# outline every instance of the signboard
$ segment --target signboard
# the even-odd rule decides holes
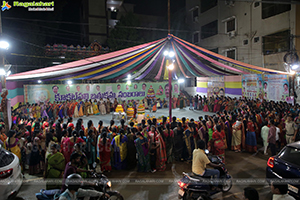
[[[247,74],[242,76],[242,93],[243,97],[246,97],[250,99],[255,99],[260,98],[258,99],[263,99],[263,84],[262,75],[258,74]]]
[[[99,84],[81,84],[65,85],[61,84],[51,85],[24,85],[24,94],[25,102],[33,103],[46,102],[74,100],[83,100],[96,99],[98,100],[102,98],[105,99],[109,98],[111,100],[115,98],[119,100],[126,100],[130,99],[139,100],[143,99],[148,96],[149,97],[154,97],[162,99],[169,98],[169,89],[168,82],[150,82],[134,83],[129,84],[123,83]],[[176,81],[171,84],[173,88],[172,93],[174,95],[179,95],[179,85]]]
[[[289,87],[288,76],[286,75],[264,75],[264,97],[269,100],[280,101],[286,101],[289,96]]]
[[[286,75],[271,75],[251,74],[247,74],[242,76],[242,89],[243,97],[246,97],[252,99],[258,99],[256,98],[263,99],[277,101],[287,101],[289,96],[289,89],[288,76]]]

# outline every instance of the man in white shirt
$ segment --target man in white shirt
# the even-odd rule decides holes
[[[273,200],[295,200],[295,198],[291,196],[287,193],[288,191],[288,185],[283,183],[278,183],[272,182],[271,185],[271,190],[273,194]]]

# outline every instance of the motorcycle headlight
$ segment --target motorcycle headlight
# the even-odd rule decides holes
[[[111,185],[111,181],[108,181],[107,184],[108,187],[111,187],[112,183]]]

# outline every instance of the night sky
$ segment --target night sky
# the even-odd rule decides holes
[[[60,0],[55,2],[55,12],[29,12],[27,8],[13,7],[9,10],[1,12],[2,20],[3,37],[10,43],[10,48],[8,53],[7,60],[13,65],[18,64],[27,65],[29,57],[33,55],[38,56],[44,56],[44,48],[46,44],[52,45],[55,43],[59,44],[60,43],[70,45],[90,45],[88,44],[83,44],[80,39],[82,35],[80,25],[84,25],[80,21],[81,4],[82,0]],[[125,2],[136,4],[134,11],[138,14],[144,14],[161,16],[166,18],[167,14],[167,0],[125,0]],[[171,13],[172,13],[185,6],[185,0],[171,0]],[[42,61],[35,63],[29,63],[32,65],[43,65]],[[10,53],[23,54],[23,56],[11,56]]]

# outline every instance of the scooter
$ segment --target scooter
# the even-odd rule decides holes
[[[183,172],[183,177],[179,182],[178,180],[178,185],[180,188],[178,192],[178,197],[179,199],[188,200],[192,199],[199,200],[208,200],[212,199],[210,197],[215,194],[221,192],[227,192],[231,189],[232,185],[232,178],[225,167],[225,165],[220,157],[212,155],[208,155],[209,160],[213,163],[216,164],[220,164],[223,166],[215,168],[220,171],[220,176],[219,180],[214,180],[215,181],[219,181],[218,186],[219,190],[212,190],[213,185],[213,179],[210,178],[212,177],[204,177],[198,176],[193,173],[187,173]],[[209,154],[208,150],[205,150],[206,154]]]
[[[97,165],[95,162],[93,165],[94,172],[91,172],[91,179],[90,177],[87,185],[81,186],[82,189],[86,189],[95,190],[103,193],[102,197],[91,197],[88,199],[93,200],[108,200],[112,199],[117,200],[122,200],[124,199],[121,194],[117,191],[112,191],[111,188],[111,182],[104,174],[100,173],[96,173],[95,170]],[[38,193],[36,193],[36,196],[37,200],[58,200],[59,198],[60,193],[60,189],[48,190],[43,189]],[[108,194],[111,197],[108,197],[104,194]]]

